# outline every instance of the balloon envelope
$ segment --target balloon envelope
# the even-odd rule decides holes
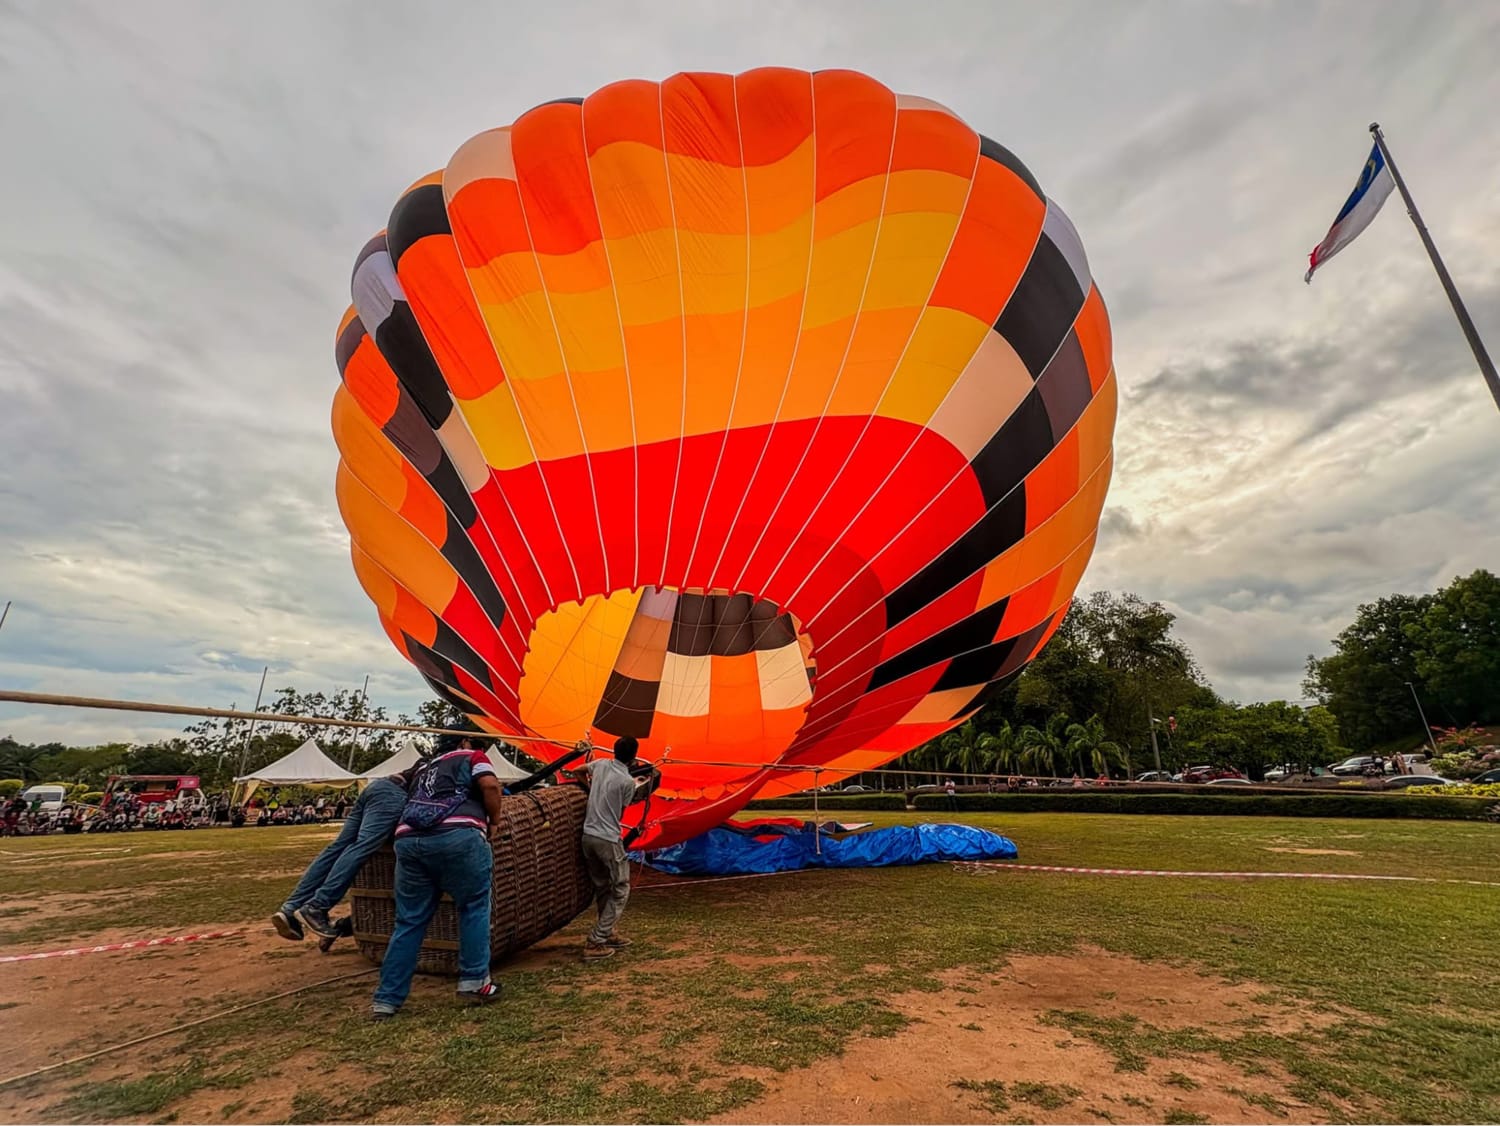
[[[441,171],[414,183],[358,258],[338,343],[333,428],[341,454],[337,490],[357,573],[391,639],[438,693],[494,732],[572,741],[633,735],[665,774],[642,845],[669,844],[706,829],[745,803],[882,765],[962,721],[1020,673],[1058,626],[1090,555],[1110,474],[1115,397],[1108,319],[1075,228],[1016,157],[935,102],[895,93],[861,73],[768,69],[615,83],[583,99],[552,101],[465,143]]]

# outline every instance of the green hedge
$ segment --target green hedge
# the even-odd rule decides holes
[[[1482,820],[1494,803],[1492,799],[1425,795],[1332,792],[1325,794],[1258,794],[1090,792],[959,794],[956,799],[958,811],[1126,813],[1141,814],[1443,819]],[[916,796],[915,805],[919,811],[941,812],[949,809],[947,798],[941,794],[922,793]]]
[[[907,808],[904,794],[899,792],[875,793],[845,795],[839,794],[819,795],[817,805],[819,812],[827,811],[831,812],[848,810],[885,811],[903,811]],[[789,797],[751,801],[746,808],[754,810],[774,809],[779,810],[813,810],[813,800],[811,796],[800,795]]]

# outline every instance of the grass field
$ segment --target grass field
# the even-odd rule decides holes
[[[797,1084],[827,1086],[890,1044],[907,1060],[935,1052],[931,1083],[913,1082],[935,1118],[972,1121],[1500,1121],[1500,886],[1485,883],[1171,879],[970,872],[939,865],[874,871],[816,872],[637,892],[625,921],[637,945],[603,965],[581,966],[576,957],[579,924],[501,974],[508,996],[495,1010],[456,1009],[443,982],[423,980],[398,1020],[383,1026],[364,1021],[372,979],[359,978],[211,1022],[120,1055],[0,1089],[0,1115],[7,1119],[585,1121],[671,1121],[785,1113]],[[199,996],[194,1015],[364,967],[352,953],[325,958],[266,936],[265,917],[329,834],[321,830],[274,829],[0,841],[0,945],[6,952],[223,925],[246,928],[242,942],[0,966],[0,1003],[9,1022],[43,1020],[70,987],[117,1000],[121,1020],[81,1024],[77,1039],[41,1038],[32,1067],[174,1023],[128,1005],[156,973],[183,967]],[[1443,880],[1500,882],[1500,829],[1490,824],[977,813],[962,819],[1012,835],[1026,863],[1089,866],[1421,875]],[[862,813],[880,824],[940,816]],[[838,1119],[860,1121],[858,1092]],[[858,1077],[876,1096],[887,1076]],[[1104,1079],[1080,1078],[1102,1060]]]

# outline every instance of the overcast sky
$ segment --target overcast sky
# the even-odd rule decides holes
[[[1169,605],[1215,688],[1234,699],[1298,698],[1305,655],[1323,652],[1359,602],[1396,590],[1427,591],[1477,567],[1500,565],[1500,420],[1396,196],[1365,235],[1304,287],[1304,264],[1359,175],[1378,119],[1492,351],[1500,340],[1500,3],[970,3],[394,4],[0,3],[0,594],[16,603],[0,635],[0,685],[34,690],[250,707],[263,664],[273,686],[357,687],[368,672],[375,701],[410,710],[425,694],[421,680],[391,649],[352,573],[333,493],[333,340],[354,256],[407,183],[442,165],[464,139],[554,97],[583,95],[614,79],[770,65],[863,69],[896,90],[935,98],[1017,153],[1077,224],[1112,316],[1121,398],[1114,483],[1085,589],[1127,589]],[[172,733],[179,723],[0,704],[0,734],[81,742]]]

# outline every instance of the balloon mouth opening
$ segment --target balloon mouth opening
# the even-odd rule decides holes
[[[813,640],[794,614],[752,594],[724,589],[648,586],[609,592],[558,605],[538,619],[528,639],[519,690],[522,722],[539,734],[569,742],[587,737],[606,747],[627,734],[640,741],[642,754],[693,767],[708,789],[775,761],[786,751],[804,723],[816,680]]]

